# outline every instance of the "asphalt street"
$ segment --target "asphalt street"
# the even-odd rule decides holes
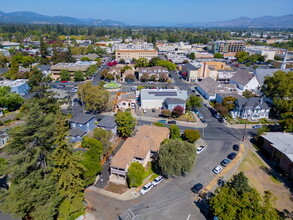
[[[228,127],[221,123],[215,118],[211,114],[207,107],[204,106],[198,109],[207,122],[207,127],[203,128],[193,128],[199,130],[203,139],[207,142],[207,147],[197,158],[196,164],[191,172],[184,177],[181,176],[165,180],[160,184],[144,195],[129,201],[122,201],[92,192],[86,194],[86,198],[93,204],[96,210],[95,214],[98,219],[114,219],[120,216],[120,219],[148,220],[159,219],[165,220],[174,219],[194,219],[198,220],[205,219],[204,215],[199,211],[201,210],[195,206],[194,199],[195,194],[191,192],[191,187],[197,183],[207,184],[217,175],[212,172],[213,168],[220,164],[221,161],[226,158],[229,153],[233,152],[232,148],[233,144],[239,144],[242,138],[243,133],[243,129],[237,129]],[[172,76],[175,81],[175,85],[180,89],[188,90],[188,94],[192,94],[189,84],[180,79],[176,73],[172,72]],[[138,120],[138,125],[147,124],[153,124],[149,121]],[[179,126],[180,130],[190,129],[190,126]],[[247,130],[246,135],[250,134],[251,130]],[[106,210],[105,206],[100,204],[106,204]]]

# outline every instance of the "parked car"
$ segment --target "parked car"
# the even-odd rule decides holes
[[[213,172],[217,174],[221,172],[223,169],[223,167],[222,166],[218,166],[214,168],[213,171]]]
[[[172,120],[173,121],[168,121],[168,124],[176,124],[176,121]]]
[[[51,88],[57,88],[57,86],[56,85],[52,85]]]
[[[147,184],[141,188],[140,193],[143,195],[149,191],[154,185],[151,183],[149,183]]]
[[[203,185],[200,183],[198,183],[194,185],[191,189],[191,191],[195,193],[199,193],[203,188]]]
[[[134,109],[135,109],[135,104],[133,103],[131,103],[131,108]]]
[[[222,160],[220,164],[225,167],[226,166],[230,163],[230,160],[229,159],[226,159]]]
[[[199,113],[198,112],[198,117],[201,118],[203,118],[203,116]]]
[[[166,124],[168,122],[165,120],[158,120],[159,123]]]
[[[199,111],[196,109],[194,109],[194,112],[197,114],[199,114]]]
[[[221,117],[217,120],[221,123],[224,123],[224,119]]]
[[[262,128],[262,125],[253,125],[252,128]]]
[[[238,144],[234,144],[236,145],[233,145],[233,150],[238,151],[239,151],[240,147]]]
[[[156,112],[156,109],[154,108],[153,107],[152,112]]]
[[[231,160],[233,160],[236,156],[237,154],[234,152],[230,153],[227,157],[228,158]]]
[[[214,116],[215,118],[220,119],[221,118],[220,114],[216,113]]]
[[[201,117],[200,119],[202,123],[206,123],[206,120],[205,119]]]
[[[201,146],[197,148],[197,154],[198,154],[202,153],[205,149],[205,147],[203,146]]]
[[[145,109],[144,108],[143,113],[147,113],[147,110]]]
[[[159,176],[155,178],[152,182],[153,185],[155,186],[162,182],[164,179],[162,176]]]
[[[78,90],[78,88],[73,88],[72,87],[71,92],[77,92]]]
[[[64,88],[66,86],[62,85],[58,85],[55,87],[60,88]]]

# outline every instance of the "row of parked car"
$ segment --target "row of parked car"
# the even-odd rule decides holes
[[[148,183],[141,188],[140,193],[142,195],[146,194],[149,191],[155,186],[162,182],[164,180],[163,176],[159,176],[155,178],[152,182]]]
[[[232,160],[236,157],[237,153],[233,152],[232,152],[223,160],[222,160],[220,164],[223,166],[218,166],[213,169],[213,172],[217,174],[221,172],[223,169],[223,167],[226,167],[231,161]],[[191,189],[191,191],[195,193],[199,193],[203,188],[203,184],[199,183],[196,183]],[[235,144],[234,146],[233,144],[233,150],[235,151],[239,151],[240,148],[239,145]],[[201,153],[204,149],[204,147],[202,146],[198,148],[198,150],[197,154]]]
[[[167,122],[167,120],[158,120],[159,123],[165,124],[169,123],[167,124],[176,124],[176,122],[177,121],[173,120]]]
[[[232,160],[236,157],[237,153],[233,152],[231,153],[226,157],[228,158],[223,159],[220,164],[222,164],[218,166],[213,169],[213,172],[217,174],[221,172],[223,169],[223,168],[227,166],[231,161]],[[239,145],[235,144],[234,146],[233,144],[233,150],[235,151],[239,151]]]

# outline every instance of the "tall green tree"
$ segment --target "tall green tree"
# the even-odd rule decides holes
[[[180,175],[184,172],[190,172],[193,167],[195,163],[196,159],[196,149],[195,145],[178,139],[171,139],[168,141],[163,143],[160,148],[159,157],[158,163],[163,173],[169,176],[176,176]]]
[[[60,78],[62,81],[66,81],[70,80],[70,75],[69,71],[65,70],[61,70],[60,73]]]
[[[186,104],[186,109],[190,110],[193,109],[198,108],[196,107],[201,107],[202,105],[202,99],[198,96],[194,95],[190,95],[190,96],[187,101]]]
[[[189,54],[189,58],[192,60],[195,60],[196,56],[195,58],[195,54],[196,53],[192,52]]]
[[[135,68],[142,67],[147,67],[148,65],[148,60],[145,58],[140,58],[136,61],[135,65]]]
[[[125,112],[119,111],[115,116],[116,124],[117,122],[118,127],[117,129],[120,136],[125,137],[129,137],[134,129],[136,124],[136,119],[132,116],[130,112]]]
[[[0,196],[1,204],[1,211],[9,212],[14,216],[22,218],[29,217],[36,219],[53,219],[58,212],[56,208],[59,204],[60,198],[56,189],[56,182],[51,175],[50,158],[55,148],[54,143],[56,139],[55,132],[57,123],[56,114],[57,108],[53,108],[50,102],[45,98],[41,97],[38,99],[34,99],[26,104],[27,114],[25,123],[13,129],[10,133],[11,139],[11,143],[7,146],[7,150],[11,157],[9,161],[9,168],[6,173],[9,174],[12,184],[10,188],[7,192]]]
[[[170,139],[176,139],[180,138],[180,130],[178,126],[174,124],[173,124],[169,127],[170,133]]]
[[[288,113],[283,113],[281,116],[281,120],[279,122],[283,130],[284,131],[289,132],[293,132],[293,112],[286,112]]]
[[[143,182],[143,178],[144,174],[145,171],[143,166],[138,162],[135,162],[131,163],[128,169],[127,178],[128,183],[130,187],[136,187],[140,186]]]
[[[74,73],[74,81],[78,82],[79,81],[83,81],[84,79],[84,75],[82,71],[77,71],[75,72]]]
[[[108,131],[102,128],[95,128],[93,132],[93,137],[101,142],[103,146],[103,153],[105,154],[110,150],[111,146],[111,140],[113,136],[113,133],[110,131]]]
[[[279,113],[292,112],[293,110],[293,71],[286,72],[279,70],[281,71],[276,71],[273,76],[269,76],[265,77],[264,84],[262,88],[262,91],[266,97],[271,99],[276,107]]]
[[[191,143],[193,143],[199,139],[200,138],[200,134],[198,130],[188,129],[186,129],[183,134],[185,140],[186,140]]]
[[[83,178],[85,182],[85,186],[87,186],[91,184],[95,181],[97,175],[102,169],[100,162],[100,158],[102,155],[103,146],[102,146],[101,142],[94,138],[86,137],[82,140],[82,147],[88,149],[87,151],[83,153],[82,158],[83,158],[81,162],[83,166],[84,166],[86,170],[83,174]]]
[[[55,144],[56,148],[52,154],[51,158],[53,162],[53,167],[52,174],[57,183],[56,184],[58,192],[61,198],[61,202],[58,211],[58,218],[63,219],[76,218],[81,215],[84,211],[83,199],[84,181],[82,178],[83,173],[87,170],[85,168],[81,163],[81,159],[77,155],[73,154],[72,148],[68,145],[66,137],[67,134],[64,120],[59,113],[56,117],[60,119],[57,124],[57,128],[56,132],[58,135],[56,139]]]

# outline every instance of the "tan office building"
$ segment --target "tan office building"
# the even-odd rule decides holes
[[[135,59],[144,58],[150,59],[158,56],[158,51],[156,50],[116,50],[115,54],[116,58],[116,59],[120,59],[131,60],[135,58]]]

